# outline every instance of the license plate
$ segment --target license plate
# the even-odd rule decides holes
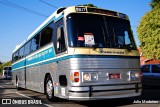
[[[109,74],[109,79],[120,79],[120,74]]]

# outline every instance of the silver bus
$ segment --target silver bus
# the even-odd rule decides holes
[[[60,8],[57,10],[38,27],[24,42],[19,45],[17,45],[13,52],[12,65],[13,78],[13,82],[17,89],[23,88],[36,91],[42,93],[46,94],[49,101],[54,101],[58,98],[62,98],[72,100],[94,100],[112,98],[118,98],[138,96],[141,94],[140,69],[139,55],[131,29],[130,23],[129,19],[127,15],[119,12],[94,7],[80,6],[72,6],[68,7]]]

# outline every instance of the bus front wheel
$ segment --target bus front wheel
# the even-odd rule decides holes
[[[53,82],[50,75],[49,75],[46,80],[45,85],[45,91],[47,99],[52,102],[55,101],[56,101],[57,98],[54,96],[54,91]]]

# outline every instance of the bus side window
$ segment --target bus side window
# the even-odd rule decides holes
[[[19,51],[16,51],[13,56],[13,62],[17,61],[19,57]]]
[[[19,59],[23,58],[24,56],[24,45],[19,51]]]
[[[25,43],[25,48],[24,55],[26,56],[31,53],[30,52],[31,41],[29,41],[26,45]]]
[[[40,38],[40,34],[37,34],[31,41],[31,52],[33,52],[37,50],[38,48],[39,50],[39,44]]]
[[[64,27],[65,26],[61,25],[57,28],[57,53],[60,53],[65,51],[66,49],[65,44],[64,31]]]
[[[53,34],[54,21],[53,23],[52,21],[48,26],[44,28],[41,34],[41,36],[40,47],[41,47],[51,42]]]

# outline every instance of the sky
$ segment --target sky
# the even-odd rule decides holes
[[[61,7],[74,6],[82,4],[93,4],[97,6],[98,7],[105,9],[112,10],[127,14],[129,17],[135,40],[136,40],[136,44],[139,45],[139,41],[137,36],[136,29],[141,19],[144,15],[146,12],[150,11],[151,7],[148,4],[152,1],[150,0],[0,0],[0,61],[5,62],[11,60],[12,54],[12,52],[16,46],[17,45],[21,43],[49,16],[58,8]]]

